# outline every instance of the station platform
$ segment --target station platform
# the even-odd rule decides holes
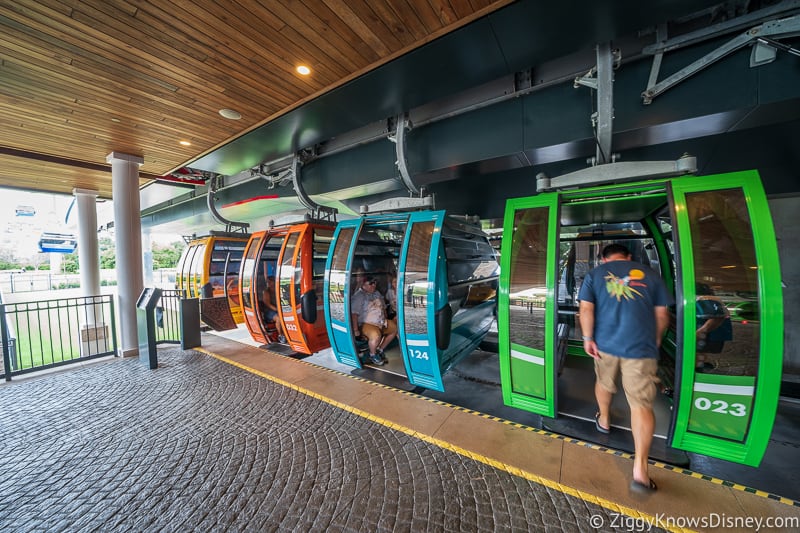
[[[659,491],[645,496],[629,492],[631,455],[514,422],[214,335],[202,334],[202,348],[183,351],[173,347],[159,347],[159,368],[150,370],[136,359],[114,359],[0,385],[0,470],[0,529],[7,531],[481,531],[636,531],[797,530],[800,525],[800,502],[657,462],[650,469]]]

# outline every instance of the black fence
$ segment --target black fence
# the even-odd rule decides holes
[[[78,361],[116,354],[117,348],[116,322],[113,295],[68,298],[42,301],[0,304],[0,322],[3,362],[1,377],[10,380],[11,376],[54,367]]]
[[[156,344],[169,343],[181,344],[181,300],[184,291],[176,290],[162,290],[162,294],[156,309],[155,315],[156,327]]]

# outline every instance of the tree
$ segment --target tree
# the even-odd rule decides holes
[[[154,244],[152,248],[153,256],[153,269],[168,268],[175,268],[186,244],[180,241],[176,241],[165,245]]]
[[[100,269],[115,269],[116,265],[116,254],[114,242],[110,237],[102,237],[98,239],[98,244],[100,260]]]
[[[64,254],[61,265],[61,271],[64,273],[78,273],[79,269],[78,254],[74,252],[68,254]]]
[[[165,245],[153,244],[153,268],[175,268],[186,244],[181,241],[177,241]],[[115,269],[116,265],[116,253],[114,240],[109,237],[102,237],[98,239],[98,250],[101,269]],[[62,271],[66,273],[77,273],[79,270],[77,253],[65,254],[62,263]]]

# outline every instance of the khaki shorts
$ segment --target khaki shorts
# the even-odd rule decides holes
[[[600,351],[600,359],[594,361],[597,378],[602,387],[613,394],[618,391],[615,382],[617,376],[621,370],[623,388],[628,402],[631,407],[651,408],[657,392],[656,384],[660,381],[657,376],[658,360],[654,358],[622,358]]]
[[[369,340],[376,340],[380,341],[381,338],[385,336],[396,332],[397,328],[396,323],[392,320],[387,320],[387,325],[382,328],[376,325],[368,323],[363,323],[360,327],[362,335],[366,336]]]

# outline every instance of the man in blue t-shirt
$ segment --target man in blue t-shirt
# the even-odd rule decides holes
[[[654,431],[655,421],[652,404],[656,395],[657,367],[661,339],[669,323],[668,305],[673,301],[659,275],[642,264],[631,261],[631,254],[624,245],[610,243],[602,252],[603,263],[588,273],[579,292],[579,312],[585,352],[594,358],[596,375],[595,394],[598,406],[595,422],[597,431],[607,434],[610,430],[610,404],[616,389],[615,383],[618,373],[622,372],[622,383],[631,412],[631,424],[635,447],[635,454],[631,490],[639,492],[652,492],[657,489],[648,472],[648,457]]]

